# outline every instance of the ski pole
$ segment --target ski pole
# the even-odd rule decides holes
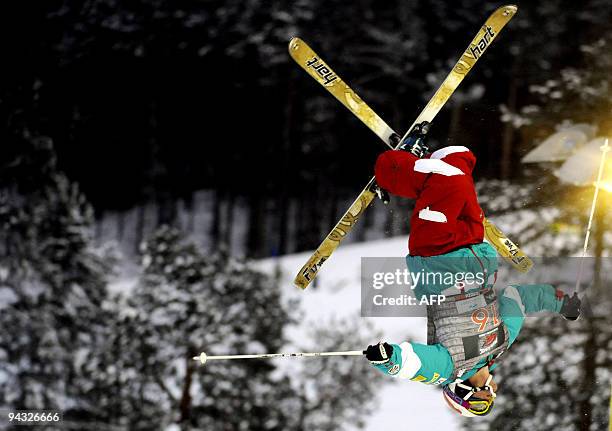
[[[363,351],[360,350],[356,351],[325,352],[305,353],[307,352],[291,353],[278,353],[256,354],[232,355],[210,356],[203,352],[198,356],[194,356],[193,360],[199,361],[203,366],[207,361],[214,360],[223,360],[246,359],[266,359],[282,357],[312,357],[335,356],[359,356],[366,353]]]
[[[611,384],[610,391],[610,402],[609,419],[609,431],[612,431],[612,386]]]
[[[598,174],[596,183],[595,184],[595,190],[592,202],[588,223],[583,247],[583,251],[576,284],[574,291],[577,292],[579,291],[583,269],[584,261],[586,257],[592,224],[596,207],[600,185],[603,173],[607,153],[609,150],[608,140],[606,137],[605,144],[601,148],[602,152]]]

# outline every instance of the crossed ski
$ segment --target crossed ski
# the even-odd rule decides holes
[[[298,38],[293,38],[289,44],[289,53],[298,64],[379,137],[390,148],[397,148],[415,125],[424,121],[431,122],[491,43],[516,12],[516,6],[508,5],[499,8],[492,13],[433,96],[402,138],[355,93],[305,42]],[[360,194],[296,276],[294,284],[304,290],[312,281],[325,261],[329,258],[344,238],[353,228],[359,218],[375,197],[375,180],[373,177]],[[521,250],[492,223],[485,218],[484,223],[486,239],[497,249],[497,252],[521,272],[527,272],[534,265],[528,256]]]

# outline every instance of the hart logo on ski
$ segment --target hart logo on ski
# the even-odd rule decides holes
[[[318,261],[311,265],[308,265],[308,267],[304,268],[302,272],[303,277],[308,281],[309,281],[317,275],[318,269],[322,266],[326,259],[327,258],[323,257],[318,260]]]
[[[514,257],[518,255],[518,249],[514,243],[508,239],[506,238],[504,242],[504,243],[508,249],[508,252]]]
[[[315,57],[305,63],[307,66],[313,69],[325,80],[323,85],[327,85],[334,81],[338,78],[331,70],[328,66],[316,57]]]
[[[473,41],[458,61],[453,70],[456,74],[463,75],[467,74],[473,65],[484,52],[496,34],[490,26],[485,25],[482,30],[484,34],[481,38],[476,41]]]
[[[495,34],[490,26],[486,26],[482,29],[486,32],[481,39],[480,39],[476,45],[470,46],[470,50],[474,59],[478,59],[482,55],[489,44],[495,36]]]
[[[508,238],[495,226],[486,218],[484,220],[485,234],[486,238],[498,251],[501,255],[513,264],[515,268],[521,272],[527,272],[532,268],[533,263],[529,257],[515,244]]]
[[[294,61],[348,109],[368,127],[378,135],[390,148],[394,148],[397,144],[390,139],[394,132],[344,81],[309,47],[307,43],[296,37],[289,42],[289,52]],[[469,60],[474,61],[471,57]]]

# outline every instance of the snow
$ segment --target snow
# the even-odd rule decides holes
[[[343,245],[326,261],[316,280],[316,284],[303,291],[294,286],[292,282],[295,275],[312,253],[308,252],[266,259],[256,262],[256,267],[273,275],[279,268],[281,288],[283,295],[282,302],[286,305],[296,301],[299,305],[299,323],[287,326],[285,334],[289,342],[282,350],[289,352],[303,347],[311,327],[327,322],[360,316],[360,269],[362,257],[389,257],[396,258],[407,253],[408,236]],[[381,375],[382,384],[377,395],[377,407],[372,415],[366,418],[366,430],[376,430],[397,428],[398,424],[409,423],[416,428],[423,426],[431,427],[431,418],[435,418],[437,427],[441,429],[459,429],[459,419],[444,404],[439,388],[407,380],[395,380]],[[360,318],[359,322],[364,329],[371,325],[382,334],[385,341],[399,343],[409,338],[413,341],[426,343],[426,319],[414,317],[399,318],[391,317]],[[115,293],[132,291],[139,277],[133,268],[123,270],[121,275],[111,286],[111,292]],[[275,361],[281,370],[288,371],[291,360],[279,359]],[[358,350],[368,346],[355,345],[348,348]],[[371,340],[372,344],[380,340]]]
[[[324,265],[317,277],[317,287],[310,286],[307,290],[303,291],[293,286],[292,281],[296,273],[310,256],[309,252],[262,260],[256,265],[262,270],[272,273],[278,268],[281,274],[281,286],[284,296],[282,301],[287,302],[297,299],[300,303],[303,317],[298,324],[289,326],[286,334],[291,343],[286,349],[297,347],[306,338],[308,329],[318,323],[360,315],[360,266],[362,257],[393,257],[404,256],[407,252],[407,236],[395,238],[345,245],[337,250]],[[443,403],[440,389],[407,380],[395,380],[389,377],[380,388],[378,395],[378,407],[373,415],[366,419],[366,430],[376,430],[397,428],[398,424],[408,423],[416,429],[419,425],[430,427],[434,417],[438,429],[457,429],[460,425],[458,419]],[[370,324],[383,335],[385,341],[400,343],[408,337],[414,341],[426,343],[426,318],[405,318],[381,317],[379,318],[360,318],[364,328]],[[278,360],[279,367],[286,366],[287,361]],[[356,350],[367,346],[354,346]]]
[[[19,299],[12,289],[8,287],[0,287],[0,309],[7,308],[11,305],[18,301]]]

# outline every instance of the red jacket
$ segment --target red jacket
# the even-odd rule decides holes
[[[411,228],[409,240],[409,254],[415,256],[431,256],[443,254],[462,246],[482,242],[484,235],[484,214],[478,203],[471,172],[477,162],[474,154],[465,147],[452,146],[443,148],[422,159],[404,151],[386,151],[378,157],[375,168],[376,181],[380,187],[395,195],[416,199],[415,207],[411,219]]]

